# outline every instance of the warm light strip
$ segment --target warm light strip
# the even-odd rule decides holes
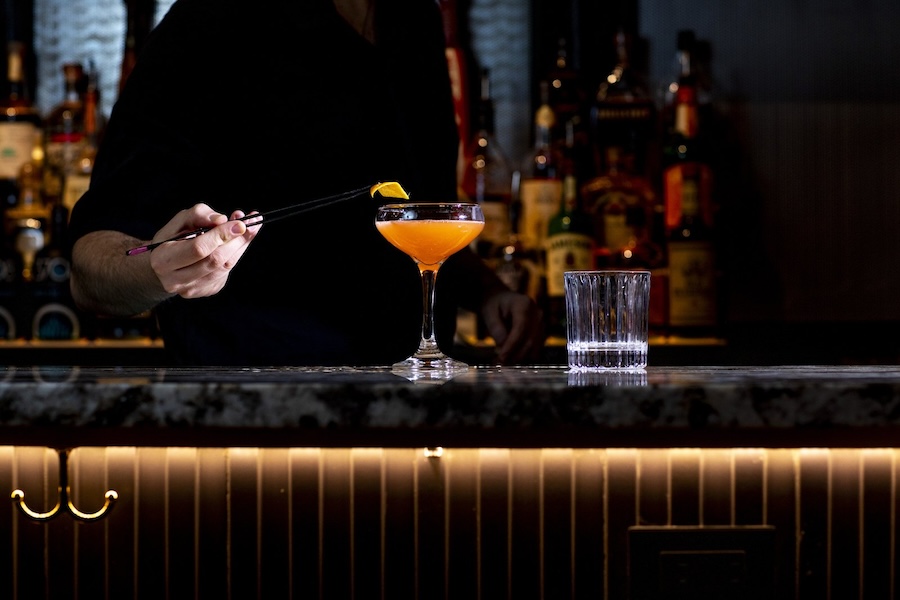
[[[562,576],[590,596],[619,597],[627,564],[626,532],[630,526],[773,526],[789,535],[787,561],[795,565],[793,586],[799,590],[805,580],[800,568],[821,557],[821,575],[834,584],[854,578],[890,576],[883,584],[893,598],[895,577],[892,566],[896,558],[899,448],[556,448],[534,449],[474,448],[204,448],[84,447],[71,451],[69,482],[78,505],[89,511],[97,510],[107,488],[123,490],[106,523],[81,525],[69,545],[81,563],[100,549],[105,578],[114,577],[113,570],[139,574],[138,584],[153,584],[155,575],[144,573],[160,556],[167,573],[208,572],[220,567],[220,553],[228,575],[248,564],[262,577],[277,565],[294,595],[307,594],[310,586],[335,577],[348,591],[366,589],[375,584],[396,588],[398,574],[408,571],[421,595],[508,591],[513,597],[518,587],[557,591]],[[34,510],[47,511],[55,501],[58,463],[54,449],[27,446],[0,446],[0,490],[23,489]],[[49,556],[53,536],[36,538],[18,517],[0,521],[0,539],[14,540],[10,555],[13,583],[31,566],[23,564],[23,557]],[[38,553],[30,545],[38,538],[49,546]],[[90,576],[79,567],[78,578]]]

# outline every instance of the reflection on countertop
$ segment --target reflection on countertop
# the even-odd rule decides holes
[[[505,367],[475,367],[447,381],[422,385],[383,368],[322,367],[288,368],[39,367],[8,367],[0,371],[0,432],[9,443],[55,446],[84,445],[181,445],[330,446],[353,445],[404,446],[612,446],[795,446],[804,444],[861,446],[896,445],[900,437],[900,366],[652,367],[636,372],[571,372],[563,366]]]

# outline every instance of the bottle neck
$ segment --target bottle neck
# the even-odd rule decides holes
[[[691,85],[687,85],[683,84],[679,86],[675,109],[675,119],[674,128],[676,133],[686,138],[693,138],[697,136],[699,129],[699,124],[698,109],[696,101],[696,89]]]
[[[568,173],[563,180],[563,192],[562,213],[571,213],[578,210],[578,187],[577,178],[574,173]]]
[[[681,49],[677,51],[676,60],[678,67],[678,75],[679,81],[688,79],[692,77],[691,56],[690,50],[685,49]]]
[[[67,103],[80,103],[82,100],[81,94],[78,88],[81,79],[83,75],[83,71],[81,65],[69,64],[63,65],[64,81],[64,101]]]
[[[27,90],[25,85],[23,59],[21,45],[14,42],[10,42],[8,52],[7,80],[8,86],[8,104],[11,106],[20,106],[28,103]]]

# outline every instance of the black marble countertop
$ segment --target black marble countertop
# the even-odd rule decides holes
[[[874,447],[900,445],[900,365],[894,366],[650,367],[645,371],[573,373],[564,367],[474,367],[453,379],[412,381],[385,368],[160,368],[10,367],[0,370],[0,443],[57,447],[124,445],[131,446],[289,446],[609,447],[732,446],[775,447],[819,446]]]

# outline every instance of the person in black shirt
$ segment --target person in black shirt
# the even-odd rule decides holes
[[[357,0],[262,0],[251,4],[238,0],[177,0],[149,37],[113,109],[95,164],[90,189],[75,205],[70,220],[73,296],[84,311],[126,317],[155,307],[166,348],[174,365],[387,365],[411,355],[420,340],[422,298],[418,271],[412,260],[385,241],[374,226],[375,211],[383,199],[364,196],[292,218],[249,228],[236,218],[387,181],[398,181],[416,201],[456,201],[457,140],[439,7],[431,0],[384,2]],[[497,344],[497,360],[505,364],[535,360],[543,342],[539,308],[527,297],[510,291],[467,249],[447,260],[437,280],[437,338],[450,352],[458,305],[480,312]],[[210,225],[214,229],[191,240],[163,244],[151,252],[126,257],[124,250]]]

